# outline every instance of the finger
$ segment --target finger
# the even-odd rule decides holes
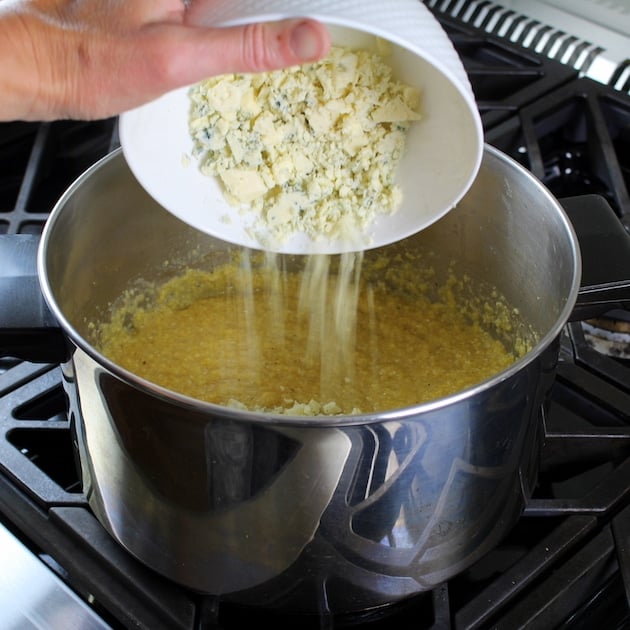
[[[159,35],[151,47],[158,66],[164,73],[162,80],[171,88],[176,83],[183,85],[195,82],[209,76],[231,72],[259,72],[273,70],[319,59],[329,52],[330,37],[325,25],[310,19],[291,19],[277,22],[257,23],[225,28],[171,27],[173,36],[169,40],[171,45],[165,45],[165,39]]]
[[[326,27],[314,20],[302,19],[226,28],[189,27],[175,24],[149,25],[131,37],[117,37],[91,40],[89,48],[82,48],[81,70],[73,73],[82,79],[74,83],[69,96],[65,99],[69,117],[104,117],[130,109],[159,96],[165,92],[194,83],[210,76],[232,72],[254,72],[272,70],[318,59],[328,52],[331,45]]]

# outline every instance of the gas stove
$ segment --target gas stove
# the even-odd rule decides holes
[[[610,0],[504,0],[498,3],[487,0],[427,0],[426,4],[440,16],[449,16],[532,51],[541,56],[553,59],[577,70],[580,74],[625,91],[630,91],[630,12],[627,2]]]
[[[629,317],[628,291],[621,290],[617,306],[602,314],[595,303],[565,326],[549,410],[542,419],[545,435],[537,487],[519,522],[496,548],[454,578],[426,593],[386,607],[345,616],[333,615],[323,606],[319,616],[299,616],[229,604],[174,584],[135,560],[109,536],[92,513],[81,489],[60,365],[14,359],[19,347],[42,342],[16,334],[0,348],[0,573],[0,626],[10,628],[112,628],[167,629],[233,628],[268,623],[277,628],[309,627],[412,628],[630,628],[630,362],[624,351],[611,350],[598,333],[613,321],[614,347],[628,348],[623,336]],[[592,207],[602,212],[583,252],[611,271],[608,281],[630,280],[630,98],[623,84],[624,69],[616,69],[606,78],[590,76],[584,60],[591,54],[590,72],[607,64],[594,61],[604,53],[584,47],[572,57],[583,60],[580,68],[537,49],[517,25],[524,23],[515,7],[460,1],[427,2],[443,25],[462,58],[477,97],[488,142],[516,159],[545,183],[558,198],[595,195],[602,201]],[[39,234],[54,203],[69,184],[89,166],[118,146],[116,119],[91,122],[63,121],[45,124],[8,123],[0,126],[0,234]],[[624,255],[609,255],[613,241]]]

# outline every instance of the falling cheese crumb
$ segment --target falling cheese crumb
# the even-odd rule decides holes
[[[191,89],[191,115],[188,126],[194,142],[194,153],[204,174],[220,178],[228,202],[255,214],[254,229],[280,242],[296,232],[305,233],[314,240],[363,233],[378,214],[392,214],[400,205],[403,196],[395,181],[395,170],[404,150],[406,135],[411,123],[420,119],[418,90],[393,79],[391,69],[378,53],[335,46],[327,57],[319,62],[266,73],[222,75],[205,80]]]

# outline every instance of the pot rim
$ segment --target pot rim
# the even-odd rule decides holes
[[[50,247],[51,233],[68,200],[84,181],[94,176],[107,163],[115,159],[124,159],[121,148],[116,148],[96,162],[80,175],[65,191],[54,206],[43,229],[37,256],[37,268],[41,289],[46,302],[59,325],[75,347],[83,351],[105,369],[129,385],[150,395],[192,410],[244,422],[294,426],[338,427],[370,424],[393,420],[402,420],[415,416],[441,410],[489,389],[501,382],[508,380],[543,353],[559,335],[568,321],[576,303],[580,287],[582,263],[578,239],[571,222],[563,207],[542,182],[515,160],[495,147],[484,143],[484,155],[506,163],[539,190],[549,207],[559,215],[570,240],[573,262],[573,276],[570,289],[561,312],[552,327],[544,333],[534,347],[526,354],[501,371],[475,385],[445,397],[418,404],[384,411],[360,414],[306,416],[250,411],[223,406],[199,400],[173,391],[142,378],[113,362],[91,345],[71,324],[56,301],[48,276],[46,266],[46,252]]]

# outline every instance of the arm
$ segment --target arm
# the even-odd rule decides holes
[[[330,40],[324,25],[309,19],[298,19],[220,29],[200,26],[194,15],[202,13],[204,0],[192,0],[188,9],[181,0],[6,0],[0,1],[0,120],[50,120],[62,118],[91,119],[108,117],[137,106],[166,92],[216,74],[241,71],[265,71],[318,59],[328,52]]]

